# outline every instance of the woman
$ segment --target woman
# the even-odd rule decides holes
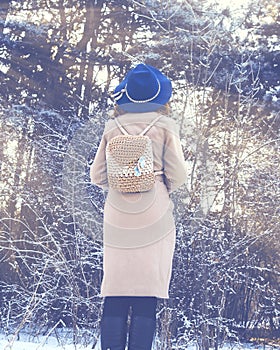
[[[185,182],[186,177],[185,164],[177,128],[174,121],[166,115],[166,105],[171,97],[172,89],[170,80],[157,69],[149,65],[139,64],[129,72],[123,81],[118,85],[113,94],[119,113],[106,123],[104,132],[90,172],[92,182],[104,189],[108,190],[104,211],[104,248],[103,267],[104,273],[101,289],[101,295],[105,297],[101,325],[101,345],[103,350],[124,350],[126,345],[128,332],[128,350],[146,350],[151,349],[156,326],[156,310],[157,298],[168,298],[168,291],[172,267],[172,262],[175,244],[175,226],[173,214],[173,204],[168,195]],[[150,129],[145,133],[152,141],[153,165],[156,176],[154,186],[148,191],[127,193],[111,188],[108,181],[106,161],[106,147],[112,138],[122,134],[120,124],[129,134],[137,135],[150,125]],[[128,328],[128,318],[130,314],[130,320]]]

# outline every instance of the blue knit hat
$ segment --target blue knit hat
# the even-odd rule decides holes
[[[171,97],[172,91],[171,81],[167,77],[154,67],[142,63],[137,65],[134,69],[130,70],[125,78],[116,88],[112,96],[117,104],[126,111],[133,112],[143,112],[154,111],[167,103]]]

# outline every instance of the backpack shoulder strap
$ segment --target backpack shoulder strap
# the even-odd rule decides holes
[[[154,119],[139,135],[142,136],[144,136],[156,123],[161,117],[162,119],[162,115],[160,115]],[[121,132],[125,135],[130,135],[127,131],[121,124],[117,118],[114,119],[117,125]]]
[[[125,135],[130,135],[127,131],[121,124],[116,117],[115,119],[114,119],[117,125],[121,132]]]
[[[162,115],[160,115],[154,119],[140,134],[142,136],[144,136],[156,123],[161,117],[162,119]]]

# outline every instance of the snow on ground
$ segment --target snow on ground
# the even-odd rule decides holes
[[[19,336],[19,340],[12,341],[14,336],[7,337],[2,333],[0,333],[0,350],[92,350],[92,344],[86,346],[80,345],[72,345],[70,339],[61,341],[57,337],[51,336],[45,337],[43,336],[37,337],[31,341],[31,337],[25,334]],[[226,344],[219,350],[275,350],[280,349],[280,347],[275,347],[261,345],[243,344]],[[187,345],[185,350],[196,350],[199,348],[195,345]],[[101,350],[99,342],[93,350]]]
[[[49,337],[45,343],[45,339],[38,339],[31,342],[26,339],[18,340],[14,342],[9,342],[6,337],[0,335],[0,349],[3,350],[88,350],[92,349],[92,345],[86,346],[88,347],[80,346],[76,346],[76,347],[72,344],[59,344],[59,343],[55,337]]]

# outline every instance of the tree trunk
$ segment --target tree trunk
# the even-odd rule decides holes
[[[10,0],[2,0],[0,3],[0,36],[4,35],[3,34],[3,32],[5,25],[5,24],[7,17],[9,8]]]

